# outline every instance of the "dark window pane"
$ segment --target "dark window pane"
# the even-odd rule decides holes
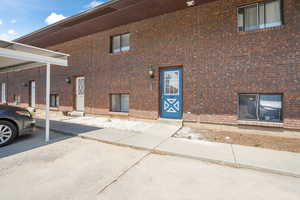
[[[248,120],[256,120],[257,118],[257,104],[256,95],[240,95],[239,98],[239,119]]]
[[[121,97],[121,112],[129,112],[129,95],[127,94],[122,94]]]
[[[112,39],[112,53],[120,52],[120,44],[121,46],[120,41],[120,36],[114,36]]]
[[[125,34],[121,36],[121,51],[128,51],[130,48],[130,34],[128,33],[129,34]]]
[[[55,104],[54,103],[55,99],[54,101],[54,96],[52,95],[50,95],[50,107],[54,107]]]
[[[21,103],[21,99],[19,95],[14,95],[14,102],[17,106],[18,105]]]
[[[50,97],[50,107],[58,107],[59,105],[59,96],[56,94],[51,94]]]
[[[121,110],[120,99],[120,95],[111,95],[111,111],[116,112],[120,112]]]
[[[269,121],[281,121],[282,117],[282,95],[260,95],[260,103],[259,107],[260,111],[260,120]]]
[[[244,31],[244,8],[239,8],[238,11],[238,31]]]

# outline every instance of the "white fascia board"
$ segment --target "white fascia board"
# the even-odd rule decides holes
[[[21,60],[41,63],[47,63],[55,65],[64,66],[68,66],[68,62],[67,59],[63,59],[50,57],[33,54],[30,53],[13,50],[2,48],[0,48],[0,56],[6,57],[9,58]]]

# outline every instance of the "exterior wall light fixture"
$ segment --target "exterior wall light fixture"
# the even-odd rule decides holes
[[[195,6],[195,0],[187,0],[186,3],[187,6],[190,7]]]
[[[65,82],[69,84],[71,83],[71,79],[72,78],[68,77],[66,79],[65,77]]]
[[[150,66],[149,69],[148,73],[150,77],[150,78],[154,78],[155,72],[152,66]]]

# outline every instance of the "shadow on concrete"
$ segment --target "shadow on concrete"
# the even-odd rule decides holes
[[[50,129],[54,131],[66,133],[74,135],[77,135],[86,133],[102,129],[103,128],[92,126],[79,124],[75,123],[71,123],[63,121],[50,120]],[[37,118],[36,120],[37,122],[37,126],[44,128],[45,126],[45,121],[46,120]]]
[[[38,128],[31,134],[23,135],[18,137],[14,140],[12,144],[0,148],[0,158],[2,158],[10,156],[37,148],[41,147],[65,140],[80,134],[102,129],[97,127],[82,125],[78,124],[55,121],[52,120],[50,123],[50,127],[54,129],[54,131],[50,131],[50,142],[48,143],[45,142],[45,131],[43,128],[46,120],[41,119],[37,119],[37,126],[42,128]],[[64,130],[62,131],[71,135],[60,134],[59,131],[55,133],[55,126],[59,130]]]

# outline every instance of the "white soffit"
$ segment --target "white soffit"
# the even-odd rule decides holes
[[[47,63],[54,65],[64,66],[68,66],[68,54],[52,51],[35,47],[14,42],[11,42],[0,40],[0,73],[15,71],[19,71],[22,70],[41,66]]]

